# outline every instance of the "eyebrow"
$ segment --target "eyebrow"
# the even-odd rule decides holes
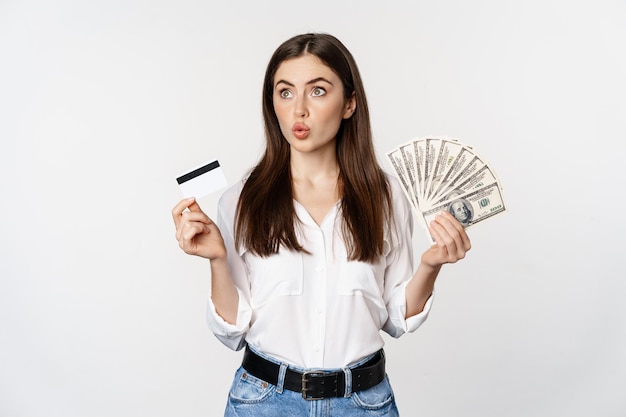
[[[314,84],[320,82],[320,81],[325,82],[333,86],[333,83],[329,81],[329,80],[323,77],[317,77],[307,82],[306,85],[309,85]],[[292,87],[296,86],[294,84],[285,80],[281,79],[275,83],[275,86],[282,83]]]

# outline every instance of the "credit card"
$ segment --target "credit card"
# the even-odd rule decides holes
[[[213,193],[224,188],[228,185],[226,178],[220,165],[218,160],[214,159],[180,176],[176,179],[182,193],[185,198],[191,197],[200,198]]]

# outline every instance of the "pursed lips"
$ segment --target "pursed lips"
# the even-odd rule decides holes
[[[292,127],[292,131],[294,135],[297,139],[306,139],[309,133],[310,129],[309,127],[302,123],[295,123]]]

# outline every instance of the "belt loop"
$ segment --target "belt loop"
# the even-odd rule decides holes
[[[342,368],[343,371],[345,376],[345,391],[344,396],[345,398],[349,398],[351,396],[352,392],[352,372],[350,368]]]
[[[278,394],[282,394],[284,388],[284,384],[287,367],[288,365],[285,363],[281,363],[278,376],[277,387],[276,391]]]

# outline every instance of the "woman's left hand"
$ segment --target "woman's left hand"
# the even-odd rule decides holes
[[[464,227],[447,211],[443,209],[431,222],[429,228],[431,234],[435,242],[435,244],[422,254],[421,263],[434,268],[440,268],[443,264],[450,263],[454,263],[464,258],[466,254],[471,248],[470,240],[465,231]]]

